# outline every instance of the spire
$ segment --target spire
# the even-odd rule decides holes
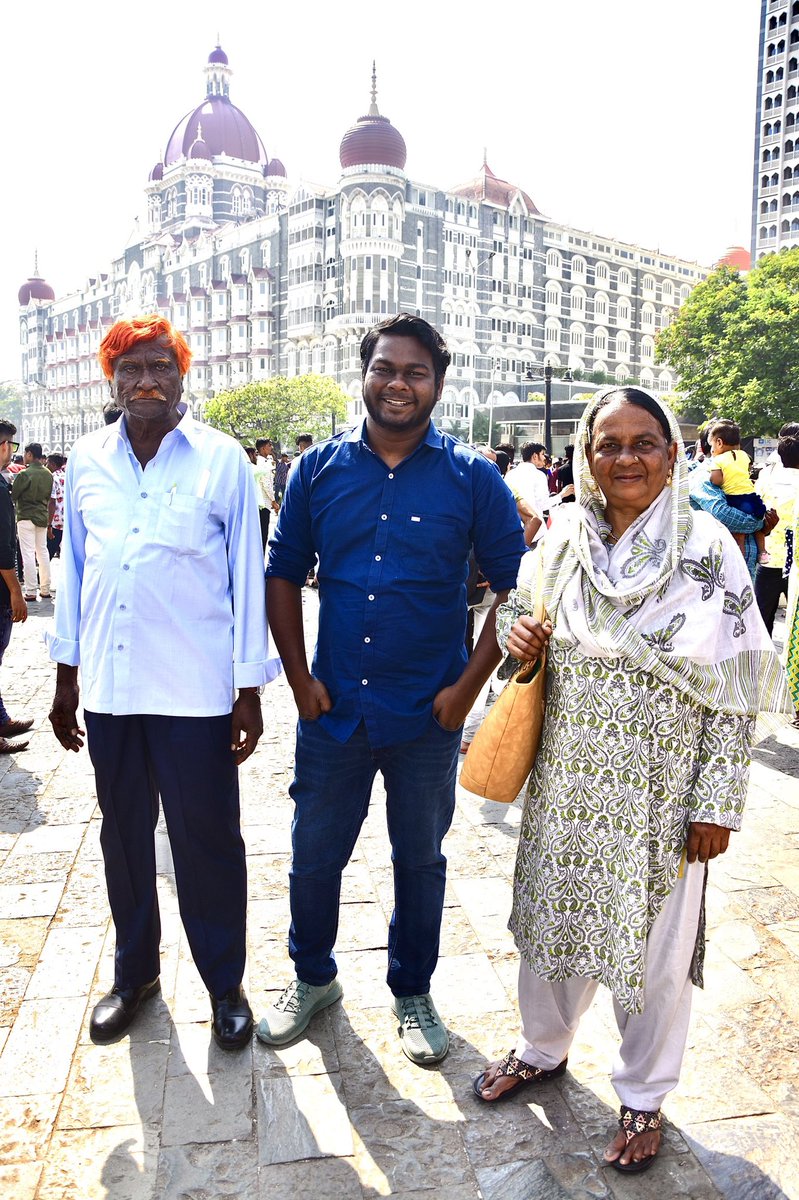
[[[377,104],[376,62],[373,59],[372,74],[371,97],[371,102],[368,115],[371,116],[380,116],[379,110]]]
[[[38,249],[35,249],[34,256],[34,277],[37,278],[39,277],[38,259]]]
[[[206,93],[207,97],[218,96],[229,97],[229,82],[232,72],[229,67],[228,58],[217,39],[217,45],[209,56],[205,69],[206,81]]]

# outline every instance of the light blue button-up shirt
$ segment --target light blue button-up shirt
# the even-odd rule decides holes
[[[280,660],[268,657],[264,594],[264,563],[253,474],[242,448],[232,439],[184,414],[177,427],[165,436],[154,458],[142,469],[128,441],[125,420],[81,438],[71,451],[66,472],[64,530],[54,632],[47,635],[51,659],[80,667],[84,708],[110,714],[224,715],[232,710],[235,688],[259,686],[278,674]]]

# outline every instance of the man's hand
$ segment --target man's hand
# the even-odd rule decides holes
[[[72,678],[63,678],[59,663],[59,676],[53,703],[49,716],[55,735],[64,748],[77,752],[82,748],[85,731],[78,726],[76,715],[79,702],[79,689],[77,683],[77,668],[66,668],[74,673]]]
[[[309,721],[315,721],[323,714],[331,711],[333,704],[325,683],[309,674],[299,682],[291,682],[293,692],[300,718]]]
[[[552,623],[548,620],[542,624],[530,616],[521,616],[512,627],[507,644],[507,650],[513,657],[522,662],[528,662],[537,660],[543,651],[552,633]]]
[[[779,517],[777,511],[773,508],[769,508],[766,512],[763,522],[762,530],[767,536],[779,522]]]
[[[727,850],[731,829],[710,823],[698,822],[692,822],[689,826],[688,837],[686,847],[686,856],[689,863],[699,861],[703,863],[723,853]]]
[[[445,729],[453,733],[462,727],[474,703],[474,697],[464,694],[457,684],[442,688],[434,697],[432,710],[435,720]]]
[[[12,617],[12,623],[25,622],[28,615],[28,610],[26,602],[20,586],[17,584],[16,588],[10,590],[10,598]]]
[[[254,751],[263,730],[263,723],[260,699],[256,688],[244,688],[239,690],[239,694],[232,711],[231,734],[231,749],[237,766],[241,765]]]

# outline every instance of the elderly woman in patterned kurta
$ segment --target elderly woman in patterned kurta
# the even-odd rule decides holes
[[[562,1074],[576,1027],[600,983],[611,989],[622,1043],[611,1076],[621,1103],[620,1129],[604,1156],[618,1170],[639,1171],[651,1166],[660,1144],[661,1102],[678,1081],[688,1028],[692,982],[701,983],[706,863],[726,850],[731,830],[739,829],[747,787],[752,730],[759,708],[789,709],[779,664],[759,615],[745,563],[728,531],[707,514],[690,510],[685,456],[676,421],[666,406],[637,388],[601,392],[586,409],[578,436],[573,470],[578,503],[561,511],[543,542],[543,592],[550,620],[541,625],[530,615],[539,554],[526,555],[519,583],[500,613],[497,633],[515,659],[531,661],[548,641],[546,718],[523,814],[510,925],[521,954],[519,993],[522,1028],[515,1050],[475,1079],[474,1092],[487,1103]]]

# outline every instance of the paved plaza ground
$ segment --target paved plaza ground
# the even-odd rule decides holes
[[[373,805],[344,884],[338,955],[344,1000],[314,1019],[307,1038],[279,1052],[260,1045],[229,1055],[212,1044],[209,1005],[181,934],[166,834],[159,830],[160,892],[163,919],[162,996],[147,1004],[129,1035],[107,1048],[93,1046],[87,1034],[90,1008],[112,983],[112,946],[99,845],[99,819],[87,753],[66,754],[51,735],[46,718],[55,677],[40,640],[53,608],[42,601],[14,634],[2,671],[2,691],[12,714],[37,719],[28,753],[0,759],[0,1195],[6,1200],[212,1200],[223,1197],[239,1200],[349,1200],[390,1195],[408,1200],[596,1200],[600,1198],[768,1200],[799,1195],[799,731],[760,729],[744,830],[710,870],[707,991],[697,993],[682,1082],[667,1102],[665,1143],[655,1167],[643,1177],[623,1177],[600,1162],[617,1111],[607,1072],[617,1041],[609,996],[601,993],[581,1028],[565,1078],[492,1107],[472,1095],[471,1078],[516,1042],[516,952],[506,928],[520,809],[478,801],[462,792],[446,849],[449,873],[441,956],[433,993],[452,1034],[452,1051],[438,1070],[414,1067],[400,1052],[384,974],[392,886],[381,789],[376,785]],[[242,812],[249,867],[249,959],[246,986],[257,1015],[292,975],[287,954],[290,782],[296,709],[282,678],[264,696],[266,734],[242,773]],[[307,622],[314,625],[317,597],[305,592]]]

